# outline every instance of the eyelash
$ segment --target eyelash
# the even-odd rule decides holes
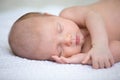
[[[61,47],[60,46],[58,50],[59,56],[59,58],[62,54],[62,52],[63,52]]]
[[[63,29],[61,25],[59,23],[58,26],[58,32],[61,33],[63,32]]]

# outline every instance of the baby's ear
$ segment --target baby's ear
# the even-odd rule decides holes
[[[45,12],[44,15],[49,16],[55,16],[49,13]]]

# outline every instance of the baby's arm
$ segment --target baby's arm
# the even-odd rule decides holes
[[[88,55],[85,53],[80,53],[75,55],[74,55],[68,58],[55,56],[53,57],[55,61],[59,63],[70,64],[82,64],[82,61],[85,57],[86,56]],[[109,46],[113,56],[116,63],[119,62],[120,62],[120,41],[114,41],[110,42],[110,45]],[[92,61],[90,59],[86,64],[92,65]],[[109,67],[112,65],[108,64]],[[101,68],[105,68],[103,67],[98,67]]]
[[[105,68],[103,67],[107,68],[114,64],[114,60],[109,47],[109,43],[108,36],[106,31],[106,27],[104,22],[101,16],[102,15],[100,15],[97,13],[93,12],[89,12],[86,18],[86,26],[90,33],[92,41],[92,47],[88,53],[88,54],[84,60],[83,59],[83,63],[87,63],[87,62],[91,57],[92,61],[92,64],[93,68]]]
[[[109,44],[108,37],[105,26],[105,24],[101,16],[102,15],[100,15],[97,13],[85,8],[77,7],[72,7],[74,8],[69,8],[67,11],[67,9],[61,13],[61,16],[65,18],[69,19],[73,21],[79,25],[83,27],[86,27],[90,33],[92,41],[92,47],[89,52],[88,52],[86,57],[83,61],[82,63],[87,63],[87,61],[89,61],[91,57],[92,61],[92,64],[94,68],[109,67],[109,65],[113,65],[114,61],[113,57],[109,48]]]

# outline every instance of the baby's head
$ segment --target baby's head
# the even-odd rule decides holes
[[[80,52],[82,44],[83,44],[83,37],[81,32],[77,25],[72,21],[61,17],[60,16],[56,16],[48,14],[43,14],[36,12],[30,12],[32,13],[28,13],[19,18],[13,25],[10,32],[9,37],[9,43],[12,50],[15,55],[26,58],[30,59],[45,60],[52,60],[52,56],[60,56],[69,57]]]

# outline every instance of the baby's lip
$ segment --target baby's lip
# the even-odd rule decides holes
[[[76,45],[79,45],[80,43],[80,38],[77,34],[76,36]]]

